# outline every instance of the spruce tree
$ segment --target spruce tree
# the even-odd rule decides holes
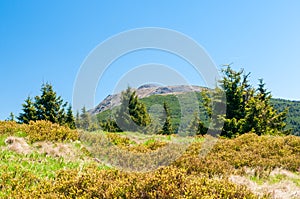
[[[133,92],[129,86],[125,91],[122,92],[121,97],[121,104],[119,108],[116,113],[116,122],[120,129],[124,131],[144,131],[146,126],[150,124],[150,117],[145,106],[142,102],[140,102],[134,90]]]
[[[23,106],[22,110],[23,112],[19,114],[19,116],[17,118],[20,123],[24,123],[27,124],[31,121],[36,121],[38,119],[37,116],[37,112],[35,107],[34,104],[29,96],[28,97],[22,105]]]
[[[69,128],[74,129],[76,128],[75,121],[72,109],[72,107],[70,104],[67,109],[66,117],[65,119],[65,123]]]
[[[48,83],[42,85],[41,92],[42,92],[41,96],[36,96],[34,105],[37,111],[37,120],[46,120],[55,123],[64,124],[66,115],[65,116],[65,111],[64,109],[68,103],[64,103],[61,97],[62,96],[57,96],[56,92],[53,89],[52,85]]]
[[[220,111],[216,117],[217,118],[222,118],[224,125],[222,129],[221,136],[232,137],[249,132],[254,132],[259,135],[266,134],[287,134],[290,132],[285,130],[286,123],[285,122],[287,111],[288,110],[278,113],[270,103],[271,96],[265,87],[263,80],[259,80],[259,84],[258,89],[254,89],[248,82],[249,74],[245,74],[243,70],[236,72],[229,65],[227,68],[222,70],[224,75],[220,82],[220,88],[216,88],[214,92],[203,92],[204,98],[204,103],[207,108],[208,115],[212,118],[214,112],[211,107],[215,105],[219,94],[218,89],[222,89],[226,95],[226,104],[223,103],[226,108],[226,113],[222,114]],[[222,107],[222,102],[216,105]],[[214,100],[212,100],[212,96],[214,96]]]
[[[174,134],[174,131],[172,126],[170,113],[169,108],[166,102],[164,102],[163,106],[165,113],[165,121],[163,126],[160,132],[158,133],[165,135],[169,135]]]
[[[75,121],[76,128],[81,128],[81,121],[79,112],[77,109]]]
[[[106,119],[108,120],[102,123],[100,123],[100,125],[104,131],[111,132],[122,132],[122,131],[118,126],[117,124],[113,119],[109,118],[110,119]]]
[[[12,111],[7,119],[7,121],[15,121],[15,116]]]
[[[247,113],[245,117],[243,125],[241,131],[244,132],[251,132],[249,131],[255,132],[259,135],[266,134],[287,134],[290,132],[287,130],[285,130],[286,124],[285,122],[287,111],[288,110],[278,113],[270,103],[271,95],[265,88],[265,84],[261,78],[259,81],[259,86],[256,93],[254,94],[248,102],[246,108]]]
[[[85,130],[89,130],[89,128],[91,124],[91,119],[90,115],[86,110],[85,105],[82,109],[82,112],[80,116],[80,127]]]
[[[197,112],[196,113],[195,111],[194,116],[192,120],[189,125],[188,130],[190,134],[203,135],[205,135],[207,133],[208,129],[201,120]]]

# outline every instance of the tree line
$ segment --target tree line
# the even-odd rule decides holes
[[[195,112],[193,118],[186,129],[187,132],[202,135],[206,134],[209,129],[213,131],[219,130],[224,137],[232,137],[249,132],[253,132],[259,135],[268,134],[289,134],[291,130],[286,130],[286,125],[285,121],[288,110],[285,109],[280,112],[276,111],[271,102],[271,93],[265,88],[265,84],[261,78],[256,89],[249,82],[250,73],[245,73],[243,69],[239,71],[234,71],[229,65],[221,71],[223,76],[216,88],[212,90],[205,90],[201,92],[204,106],[201,110],[206,110],[207,114],[207,119],[210,123],[209,128],[207,122],[200,119],[200,113]],[[159,118],[153,119],[147,110],[147,106],[138,99],[136,92],[129,87],[121,94],[121,104],[105,121],[99,122],[95,116],[91,116],[83,106],[80,115],[78,111],[75,117],[72,112],[72,108],[67,102],[63,102],[62,98],[56,94],[51,84],[42,84],[41,95],[33,98],[28,97],[22,105],[23,107],[22,112],[17,118],[20,123],[29,123],[29,121],[46,120],[62,125],[66,125],[73,129],[77,127],[85,130],[92,131],[102,128],[103,130],[112,132],[131,131],[136,131],[145,133],[149,132],[168,135],[176,133],[171,120],[172,115],[169,106],[165,101],[163,104],[163,112]]]
[[[201,93],[204,103],[204,108],[207,113],[208,119],[211,124],[209,128],[207,123],[200,119],[199,113],[195,112],[194,116],[186,130],[189,133],[193,132],[194,134],[201,135],[205,135],[210,127],[213,132],[219,130],[221,136],[228,137],[234,137],[249,132],[253,132],[259,135],[268,134],[289,134],[292,129],[286,129],[286,119],[288,111],[286,108],[280,112],[275,109],[271,102],[271,93],[265,87],[264,79],[259,79],[257,89],[249,83],[250,73],[245,73],[243,69],[239,71],[235,71],[229,66],[221,70],[223,75],[218,85],[214,90],[205,90]],[[166,116],[162,118],[163,122],[159,130],[151,120],[144,104],[139,101],[135,92],[129,88],[122,93],[121,104],[117,109],[114,115],[101,124],[102,128],[107,131],[115,132],[120,131],[150,131],[162,134],[173,134],[174,130],[172,126],[170,112],[166,101],[163,105]]]

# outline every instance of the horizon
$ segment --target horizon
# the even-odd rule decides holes
[[[152,27],[170,29],[181,33],[189,37],[199,44],[211,59],[219,71],[223,65],[232,63],[233,70],[244,68],[246,73],[250,72],[250,84],[256,87],[259,78],[263,78],[267,88],[271,93],[273,98],[300,101],[300,94],[298,86],[300,82],[300,61],[299,56],[300,36],[300,2],[295,0],[287,2],[273,1],[256,1],[248,2],[222,1],[201,2],[195,1],[183,2],[175,1],[171,3],[158,1],[144,2],[135,1],[121,2],[102,2],[92,1],[88,3],[68,1],[25,1],[0,1],[0,48],[1,56],[0,63],[2,75],[0,79],[2,97],[0,101],[2,105],[0,112],[0,120],[5,120],[12,111],[16,117],[20,113],[25,99],[29,96],[33,97],[40,94],[40,89],[43,82],[48,82],[53,85],[54,91],[66,101],[72,103],[75,83],[84,62],[93,51],[98,46],[108,39],[123,32],[139,28]],[[199,75],[193,66],[181,57],[172,53],[154,49],[142,49],[122,55],[118,59],[111,63],[97,84],[94,97],[94,108],[108,95],[125,87],[130,83],[126,75],[135,72],[141,66],[160,65],[183,77],[179,82],[184,82],[201,86],[206,86],[204,78]],[[134,83],[138,85],[145,76],[140,76],[140,81]],[[177,83],[175,79],[169,79],[171,83]],[[164,74],[159,74],[162,78]]]

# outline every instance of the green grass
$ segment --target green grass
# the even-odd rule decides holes
[[[243,198],[251,194],[246,189],[232,185],[226,180],[228,176],[238,174],[246,177],[260,185],[267,183],[271,185],[286,180],[291,181],[300,187],[300,176],[297,170],[299,166],[300,144],[300,138],[293,136],[258,136],[254,134],[246,134],[234,139],[220,139],[206,156],[199,156],[206,137],[197,136],[193,137],[182,137],[178,135],[150,135],[133,132],[111,133],[97,131],[92,133],[88,132],[81,133],[85,138],[73,142],[69,141],[63,142],[76,154],[74,158],[53,157],[40,153],[42,147],[38,148],[34,142],[31,146],[35,150],[31,154],[25,155],[8,150],[5,144],[6,135],[0,135],[0,198],[5,198],[11,191],[11,196],[19,196],[18,193],[26,193],[30,195],[32,190],[37,191],[47,191],[44,196],[49,193],[58,193],[52,198],[66,194],[71,198],[82,197],[91,198],[93,193],[100,197],[109,193],[106,198],[124,198],[127,193],[135,193],[130,198],[139,198],[148,191],[154,199],[157,191],[163,196],[181,196],[181,194],[189,194],[198,193],[217,198],[229,198],[234,196],[229,193],[241,194],[236,198]],[[143,158],[150,152],[164,147],[169,143],[175,144],[187,142],[191,144],[187,150],[183,152],[181,157],[176,160],[169,166],[165,166],[152,172],[125,172],[99,162],[102,154],[97,157],[97,152],[103,152],[105,142],[109,136],[116,141],[113,149],[118,147],[141,155],[139,159],[131,159],[131,156],[125,156],[121,153],[113,153],[108,158],[113,157],[117,154],[120,159],[120,163],[124,163],[126,169],[127,164],[144,164]],[[281,174],[269,175],[274,168],[282,168],[290,172],[294,172],[295,176]],[[249,176],[244,172],[244,167],[258,170],[254,176]],[[54,142],[53,146],[60,146],[60,142]],[[19,131],[18,136],[27,136]],[[150,165],[149,158],[144,165]],[[227,195],[222,195],[224,191],[228,191]],[[94,147],[94,151],[87,151]],[[47,184],[42,187],[41,182]],[[207,193],[210,189],[213,193]],[[84,195],[85,192],[92,195]],[[132,163],[130,160],[137,161]]]
[[[55,178],[55,172],[62,169],[71,169],[79,167],[81,163],[78,161],[73,162],[69,161],[68,162],[61,158],[56,158],[48,156],[44,154],[34,153],[26,155],[7,150],[2,150],[0,154],[0,160],[1,158],[0,167],[1,169],[0,174],[11,172],[21,173],[24,172],[30,172],[34,175],[41,178]]]
[[[5,146],[6,146],[5,141],[5,139],[9,136],[5,135],[0,135],[0,147]]]

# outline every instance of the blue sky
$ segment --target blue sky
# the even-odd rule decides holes
[[[273,96],[282,98],[300,100],[299,86],[300,82],[300,35],[300,1],[190,1],[66,1],[20,1],[13,0],[9,1],[0,1],[0,68],[1,72],[0,85],[1,96],[0,101],[0,119],[6,119],[11,111],[17,116],[21,110],[21,105],[28,95],[32,97],[38,95],[42,82],[49,82],[53,84],[55,90],[68,102],[72,102],[73,85],[81,65],[89,53],[99,44],[108,38],[121,32],[136,28],[151,27],[160,27],[176,30],[194,39],[204,48],[219,68],[222,64],[235,63],[231,66],[236,69],[242,68],[251,73],[251,83],[256,84],[258,78],[263,78],[267,84],[268,89],[272,91]],[[201,84],[201,80],[193,76],[193,72],[182,68],[185,63],[177,57],[171,56],[167,53],[149,50],[130,54],[121,58],[112,65],[111,72],[115,77],[108,74],[99,83],[95,99],[96,103],[100,101],[112,91],[122,74],[140,64],[146,64],[152,62],[166,64],[185,74],[191,84]]]

